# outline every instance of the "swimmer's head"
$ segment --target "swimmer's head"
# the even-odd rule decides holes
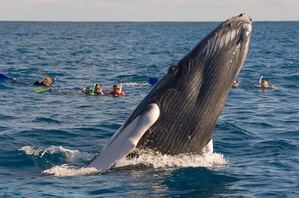
[[[90,86],[86,86],[88,87],[84,88],[84,93],[88,94],[92,92],[92,90]]]
[[[96,93],[98,95],[102,93],[103,91],[103,85],[100,83],[95,85],[94,93]]]
[[[113,91],[117,93],[120,93],[121,91],[121,84],[117,83],[113,85]]]
[[[234,79],[236,80],[233,81],[232,88],[237,88],[239,84],[238,80]]]
[[[269,81],[265,79],[263,80],[262,80],[261,84],[261,88],[269,88],[270,86],[269,85]]]
[[[50,87],[52,83],[52,81],[51,77],[47,76],[43,79],[43,83],[46,87]]]

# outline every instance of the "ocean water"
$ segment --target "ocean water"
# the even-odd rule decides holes
[[[248,57],[238,78],[240,83],[239,88],[231,90],[223,112],[218,120],[214,133],[214,146],[215,154],[204,156],[187,155],[171,156],[144,154],[139,159],[119,161],[110,172],[101,174],[94,170],[85,168],[89,162],[104,146],[152,87],[146,83],[149,77],[162,77],[171,65],[180,59],[198,42],[207,34],[216,27],[217,23],[101,23],[0,22],[0,72],[16,79],[19,83],[8,80],[0,82],[0,197],[239,197],[299,197],[299,26],[299,22],[254,22],[253,33]],[[35,93],[35,87],[29,86],[33,81],[42,79],[46,74],[57,78],[53,87],[70,86],[82,87],[102,81],[108,91],[117,80],[123,82],[127,96],[122,98],[114,98],[102,96],[89,96],[75,92],[48,91],[42,94]],[[269,81],[273,88],[262,90],[254,87],[261,75]]]

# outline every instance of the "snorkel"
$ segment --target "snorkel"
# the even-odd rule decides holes
[[[258,82],[259,82],[259,85],[261,85],[263,77],[264,76],[261,76]]]

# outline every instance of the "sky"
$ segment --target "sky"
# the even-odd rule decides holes
[[[222,21],[233,16],[241,13],[245,13],[249,15],[256,21],[277,21],[294,20],[299,21],[299,0],[0,0],[0,21]]]

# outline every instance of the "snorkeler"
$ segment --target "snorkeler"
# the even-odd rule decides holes
[[[265,89],[270,87],[269,82],[269,81],[265,79],[266,80],[262,80],[261,84],[261,88]]]
[[[86,86],[88,87],[83,88],[83,92],[86,94],[90,94],[94,92],[93,91],[90,86]]]
[[[261,76],[259,80],[259,84],[256,85],[256,87],[258,87],[262,89],[267,89],[271,87],[269,81],[267,79],[263,79],[263,76]]]
[[[84,90],[82,90],[85,94],[92,95],[104,95],[103,89],[104,87],[100,82],[99,84],[95,84],[94,89],[93,89],[89,86],[88,86],[82,89]]]
[[[95,95],[104,95],[103,89],[104,87],[100,82],[99,84],[95,84],[94,90],[93,91]]]
[[[239,84],[238,80],[234,79],[232,86],[232,88],[237,88]]]
[[[51,87],[53,81],[52,81],[51,77],[47,76],[41,81],[36,81],[32,84],[38,86]]]
[[[123,91],[122,90],[122,85],[121,83],[117,83],[113,85],[113,90],[108,93],[109,96],[118,97],[125,96],[125,92]]]

